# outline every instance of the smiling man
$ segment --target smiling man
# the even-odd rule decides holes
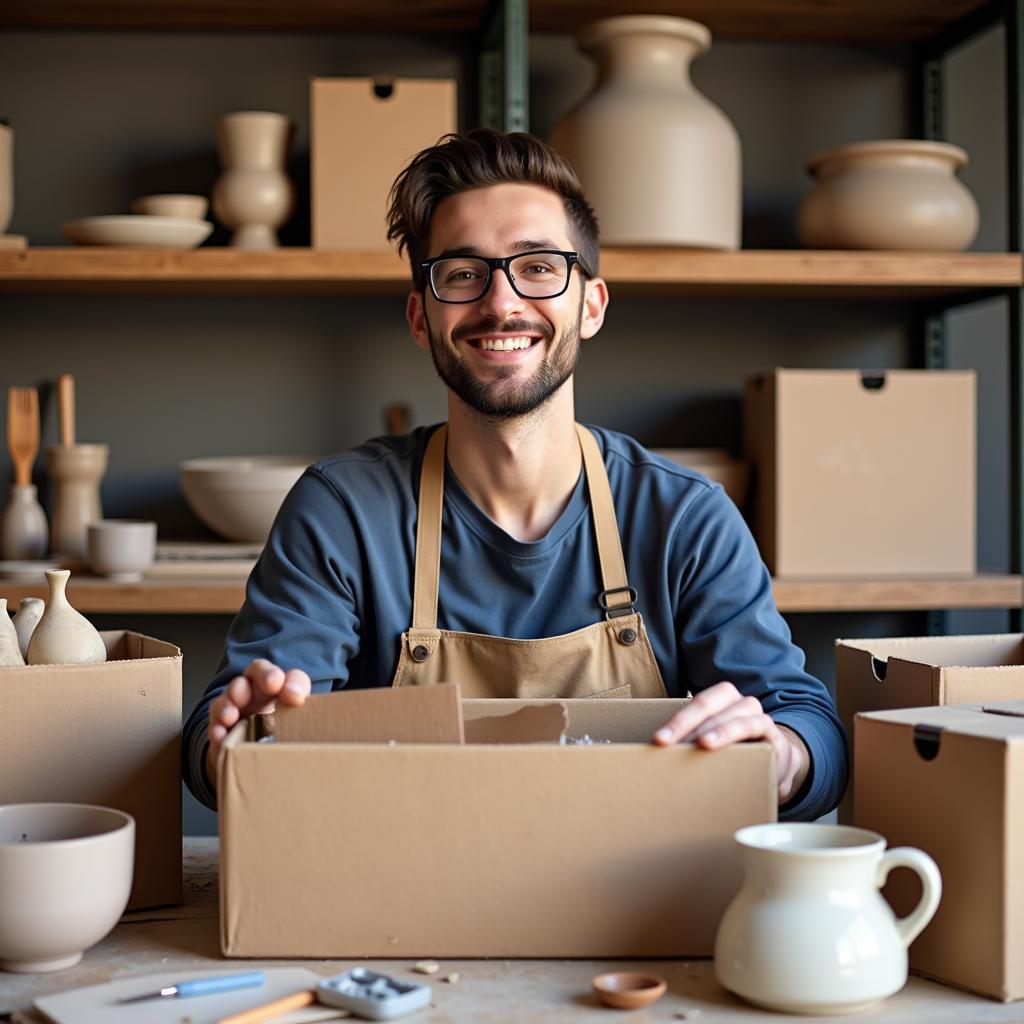
[[[747,739],[765,739],[775,747],[782,817],[814,818],[836,806],[848,771],[843,733],[826,687],[804,671],[804,659],[772,601],[770,579],[740,513],[717,484],[650,453],[625,435],[575,423],[573,379],[582,344],[600,331],[610,295],[599,271],[597,222],[569,165],[533,136],[478,129],[446,138],[415,157],[394,183],[388,233],[410,257],[413,281],[405,312],[415,343],[429,352],[448,393],[448,423],[375,440],[311,467],[286,499],[248,586],[246,600],[228,635],[224,663],[185,728],[186,781],[198,797],[212,807],[216,758],[227,732],[240,718],[283,704],[299,705],[312,690],[459,682],[465,697],[695,696],[651,738],[660,745],[690,740],[711,751]]]

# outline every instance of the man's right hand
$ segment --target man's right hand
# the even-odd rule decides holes
[[[311,678],[302,669],[291,669],[286,672],[266,659],[256,659],[248,666],[243,674],[234,678],[210,706],[207,736],[209,744],[206,761],[207,776],[215,788],[218,753],[228,733],[241,719],[273,711],[277,700],[287,706],[301,706],[311,691]]]

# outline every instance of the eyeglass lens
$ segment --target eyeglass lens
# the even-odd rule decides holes
[[[570,268],[569,260],[563,255],[556,253],[527,253],[512,259],[509,264],[509,273],[514,287],[523,296],[534,298],[555,297],[565,290]],[[442,300],[473,301],[481,297],[487,288],[489,268],[484,261],[471,257],[451,257],[434,263],[431,268],[431,280],[436,295]]]

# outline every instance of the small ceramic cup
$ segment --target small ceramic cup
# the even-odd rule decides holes
[[[205,218],[209,205],[207,197],[199,195],[181,194],[155,194],[137,198],[132,204],[132,212],[136,214],[184,218],[200,220]]]
[[[141,580],[145,569],[151,565],[155,558],[157,530],[156,523],[151,521],[122,519],[109,519],[90,522],[87,529],[88,561],[94,572],[120,582],[136,582]]]

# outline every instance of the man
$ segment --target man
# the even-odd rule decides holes
[[[767,740],[775,749],[783,817],[816,817],[835,806],[847,781],[844,737],[828,691],[808,673],[773,602],[768,574],[738,510],[716,484],[653,455],[624,435],[574,424],[573,376],[582,343],[601,330],[609,291],[598,275],[597,222],[569,165],[537,138],[479,129],[443,140],[414,158],[393,186],[388,235],[410,254],[414,284],[405,312],[415,343],[429,352],[449,394],[448,424],[370,442],[310,468],[285,500],[227,641],[225,662],[185,727],[186,778],[194,794],[213,807],[216,757],[228,730],[241,718],[283,705],[299,705],[312,690],[457,681],[467,696],[686,696],[695,698],[652,737],[658,745],[690,740],[711,751],[747,739]]]

